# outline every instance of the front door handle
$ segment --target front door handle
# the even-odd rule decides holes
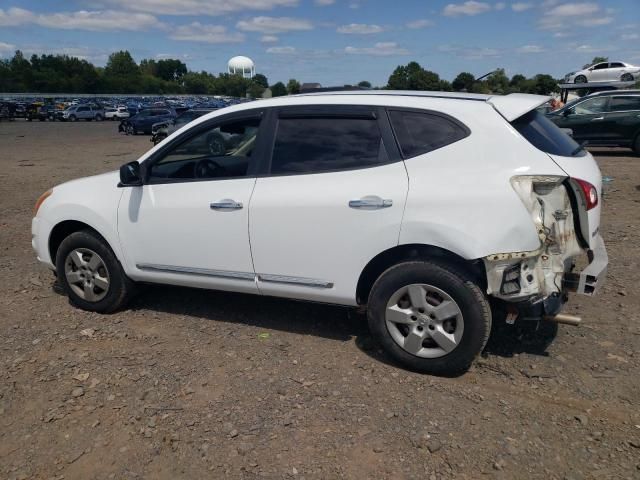
[[[595,117],[597,118],[593,118],[592,121],[599,121],[604,120],[604,117]]]
[[[223,199],[217,202],[210,203],[210,208],[214,210],[235,210],[242,209],[244,205],[240,202],[237,202],[231,199]]]
[[[359,199],[349,201],[349,207],[359,209],[367,209],[371,210],[391,207],[393,205],[393,201],[390,199],[384,199],[378,196],[366,196]]]

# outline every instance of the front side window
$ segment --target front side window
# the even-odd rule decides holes
[[[443,116],[427,113],[407,111],[390,111],[389,116],[401,150],[404,158],[406,159],[421,155],[450,144],[468,136],[468,130],[457,123]]]
[[[271,174],[292,174],[313,173],[371,167],[388,162],[387,156],[377,119],[364,117],[360,118],[338,117],[305,117],[301,118],[279,118],[271,165]]]
[[[640,96],[619,96],[617,97],[613,97],[610,102],[609,110],[613,112],[618,111],[635,111],[640,110]]]
[[[78,112],[82,112],[89,111],[89,107],[85,107],[87,106],[83,107],[78,107],[77,110]]]
[[[243,177],[247,175],[251,155],[254,148],[260,122],[259,118],[231,121],[209,127],[194,136],[190,136],[184,141],[173,147],[150,167],[149,179],[150,183],[160,183],[181,180],[200,180]],[[191,135],[186,131],[185,136]]]
[[[592,68],[595,70],[607,69],[609,65],[608,63],[601,63],[596,65]]]
[[[605,112],[607,104],[608,98],[606,97],[598,97],[581,102],[577,104],[574,108],[574,113],[581,115],[596,114]]]

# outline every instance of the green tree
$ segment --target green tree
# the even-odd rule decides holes
[[[122,76],[129,76],[138,75],[140,72],[139,68],[128,51],[119,51],[111,54],[108,59],[105,69],[105,75]]]
[[[268,79],[265,75],[258,73],[252,78],[252,82],[262,86],[265,89],[269,87]]]
[[[258,83],[252,82],[249,86],[247,92],[250,97],[255,99],[256,98],[261,98],[263,94],[266,89],[260,84]]]
[[[372,88],[372,84],[368,81],[364,80],[366,81],[360,81],[357,85],[362,88],[368,88],[368,89]]]
[[[287,95],[287,90],[285,86],[282,82],[277,82],[277,83],[271,86],[271,90],[273,98],[274,97],[283,96]]]
[[[17,50],[10,62],[11,77],[12,77],[14,85],[14,91],[21,92],[25,92],[32,89],[33,72],[29,61],[25,59],[23,53],[19,50]]]
[[[166,81],[179,81],[187,72],[187,67],[184,63],[179,60],[173,59],[165,59],[157,61],[157,71],[154,75]]]
[[[508,93],[509,87],[509,79],[506,75],[504,69],[499,68],[488,77],[486,81],[489,89],[491,93],[499,94],[503,94]]]
[[[581,68],[585,69],[597,63],[608,62],[608,57],[598,56],[597,56],[593,58],[593,59],[590,63],[583,65],[583,67]]]
[[[530,93],[534,93],[542,95],[549,95],[550,93],[558,91],[558,81],[551,76],[547,74],[537,74],[533,79],[535,83],[535,91]]]
[[[184,75],[182,79],[185,92],[191,94],[201,94],[214,93],[215,85],[215,77],[204,71],[199,73],[195,72],[189,72]]]
[[[475,79],[474,75],[468,72],[462,72],[452,81],[452,87],[454,91],[463,91],[471,92]]]
[[[300,88],[301,86],[299,82],[295,79],[290,79],[287,84],[286,88],[288,93],[291,94],[296,94],[300,93]]]
[[[436,91],[440,89],[441,85],[439,76],[435,73],[424,69],[416,62],[411,62],[404,66],[398,66],[391,75],[388,80],[387,89],[402,90],[431,90]]]

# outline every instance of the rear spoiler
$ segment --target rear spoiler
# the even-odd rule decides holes
[[[487,100],[509,123],[514,120],[549,101],[551,97],[547,96],[528,94],[514,93],[509,95],[499,96],[492,96]]]

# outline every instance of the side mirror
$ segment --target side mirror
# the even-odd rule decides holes
[[[120,168],[120,182],[117,187],[121,187],[142,186],[142,180],[140,170],[140,165],[138,161],[134,161],[123,165]]]

